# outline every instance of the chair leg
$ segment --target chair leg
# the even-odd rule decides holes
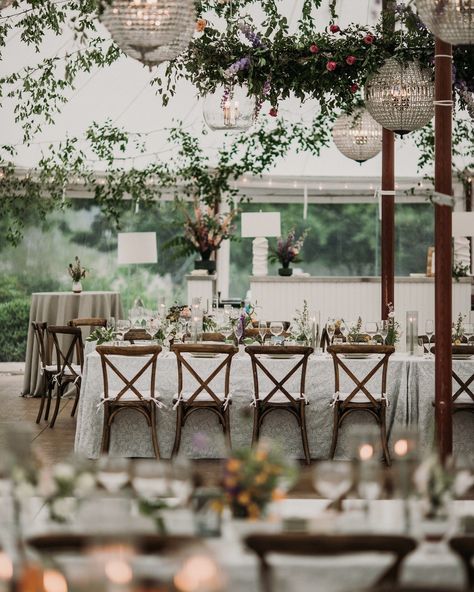
[[[253,426],[252,442],[251,445],[253,446],[257,443],[259,439],[260,417],[259,409],[257,405],[259,404],[257,404],[254,409]]]
[[[53,384],[49,381],[48,384],[47,397],[45,415],[44,419],[47,421],[49,417],[50,408],[51,404],[53,388]]]
[[[329,456],[330,459],[334,459],[336,449],[337,445],[339,425],[339,402],[336,402],[334,406],[334,417],[333,428],[332,441]]]
[[[44,393],[44,391],[41,395],[40,407],[39,408],[36,420],[36,424],[38,424],[40,423],[43,412],[43,410],[45,402],[45,398],[47,397],[47,393]]]
[[[228,448],[229,452],[231,451],[232,447],[231,439],[230,424],[230,417],[229,406],[227,406],[223,413],[224,422],[223,425],[223,429],[225,438]]]
[[[183,423],[183,408],[180,402],[177,408],[176,423],[175,439],[171,455],[171,459],[178,453],[180,445],[182,425]]]
[[[156,406],[152,401],[150,404],[150,426],[155,457],[158,459],[160,458],[159,447],[157,436],[156,415]]]
[[[380,408],[380,423],[381,441],[385,463],[389,466],[391,465],[390,453],[389,452],[387,435],[386,428],[386,409],[385,405]]]
[[[80,383],[75,385],[76,390],[76,394],[73,406],[71,413],[71,417],[74,417],[76,412],[79,400],[80,394]]]
[[[101,454],[105,454],[109,452],[110,440],[109,412],[108,405],[104,403],[104,410],[103,429],[101,447]]]
[[[303,448],[305,456],[306,462],[309,465],[311,461],[310,454],[308,439],[305,414],[305,409],[306,403],[302,401],[300,409],[300,417],[301,431]]]
[[[50,428],[53,428],[58,415],[62,396],[62,389],[63,385],[59,384],[57,385],[56,394],[56,401],[54,410],[53,415],[51,421],[49,425]]]

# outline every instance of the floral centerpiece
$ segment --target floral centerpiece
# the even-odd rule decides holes
[[[86,277],[87,270],[81,266],[80,260],[76,255],[75,258],[74,263],[70,263],[68,267],[68,272],[73,281],[72,289],[74,293],[79,293],[82,291],[82,287],[81,280]]]
[[[303,308],[301,311],[297,309],[295,312],[296,313],[290,326],[290,330],[295,340],[303,342],[308,340],[307,336],[310,326],[311,326],[309,313],[307,300],[303,300]]]
[[[289,276],[293,273],[290,267],[290,263],[295,263],[301,261],[300,253],[302,248],[308,231],[305,229],[299,238],[296,237],[296,232],[293,227],[287,235],[278,239],[276,248],[271,248],[270,261],[273,262],[279,262],[282,266],[279,270],[279,275],[285,276]]]
[[[225,501],[229,506],[235,518],[244,518],[257,519],[263,516],[270,502],[284,498],[285,493],[284,486],[289,487],[297,478],[297,469],[287,461],[283,457],[275,448],[267,443],[260,442],[257,447],[240,449],[233,452],[225,464],[224,475],[224,483]]]
[[[395,346],[399,342],[401,334],[400,328],[400,324],[395,319],[395,313],[394,308],[392,303],[388,303],[388,329],[387,336],[385,340],[386,345],[390,345]]]
[[[97,327],[94,331],[93,330],[85,340],[89,342],[94,342],[98,345],[111,342],[115,340],[116,334],[114,328],[110,327]]]
[[[175,247],[179,253],[186,256],[198,252],[202,259],[195,261],[195,269],[205,269],[210,273],[215,272],[215,261],[211,261],[211,257],[220,247],[223,241],[231,238],[234,230],[232,223],[238,212],[237,208],[225,213],[217,213],[213,206],[200,203],[199,199],[195,197],[191,213],[186,207],[182,207],[184,219],[184,235],[176,237],[167,243],[166,247]]]
[[[463,325],[465,317],[466,316],[461,313],[460,312],[455,323],[453,323],[452,330],[452,341],[453,345],[458,345],[462,344],[464,332],[464,327]]]
[[[363,333],[362,326],[362,318],[359,316],[355,324],[354,324],[349,327],[348,338],[348,342],[356,343],[367,342],[368,336]]]

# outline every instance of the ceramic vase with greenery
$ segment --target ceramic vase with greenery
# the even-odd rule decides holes
[[[296,239],[296,233],[295,228],[292,228],[286,237],[279,237],[276,247],[271,249],[269,258],[272,263],[279,262],[281,266],[278,271],[280,276],[291,276],[293,271],[289,264],[302,261],[300,254],[302,248],[307,234],[307,230],[304,230],[300,237]]]
[[[81,266],[80,260],[76,255],[74,263],[69,263],[68,272],[72,279],[72,291],[75,293],[82,293],[82,285],[81,280],[86,277],[87,270]]]

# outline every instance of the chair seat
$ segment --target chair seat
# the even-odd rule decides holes
[[[474,402],[472,398],[466,393],[461,393],[453,402],[454,405],[460,405],[458,404],[467,405],[465,404],[472,405],[474,406]]]
[[[292,404],[291,400],[282,392],[277,392],[264,404]],[[306,398],[299,392],[288,392],[296,401],[299,401]],[[259,402],[263,403],[266,395],[260,395]]]
[[[216,404],[215,400],[211,396],[207,391],[202,391],[197,396],[192,402],[191,404],[199,403],[208,404]],[[182,392],[180,398],[177,393],[173,398],[173,403],[177,403],[178,399],[184,402],[188,401],[195,392]],[[220,402],[224,403],[231,398],[230,393],[226,398],[225,393],[221,392],[216,392],[215,395],[219,398]]]
[[[119,403],[124,402],[139,402],[141,401],[136,394],[132,391],[128,390],[122,395],[118,401]],[[107,399],[105,396],[105,392],[101,394],[101,400],[104,401],[115,402],[120,391],[121,390],[109,390]],[[139,390],[139,391],[143,398],[147,401],[151,401],[151,391],[144,390],[144,391]],[[154,399],[157,400],[161,397],[156,390],[154,394]]]
[[[370,404],[371,402],[369,398],[363,393],[359,392],[350,400],[348,404]],[[334,395],[334,401],[344,401],[349,398],[350,393],[339,392]],[[383,400],[387,401],[387,397],[379,393],[371,393],[372,397],[374,398],[376,402],[380,402]]]
[[[46,365],[43,369],[43,370],[48,372],[57,374],[58,373],[58,369],[57,365],[52,364],[50,365]],[[81,375],[81,369],[80,365],[71,364],[71,366],[76,375]],[[74,375],[70,368],[65,366],[63,375],[66,376],[74,376]]]

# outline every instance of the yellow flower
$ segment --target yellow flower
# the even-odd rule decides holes
[[[232,458],[228,460],[227,465],[227,470],[230,472],[235,473],[239,470],[241,466],[241,462],[240,460]]]
[[[238,495],[237,500],[239,504],[244,506],[248,505],[250,501],[250,497],[248,493],[244,491],[245,492],[242,492]]]
[[[249,517],[251,520],[255,520],[259,518],[260,514],[260,510],[256,504],[252,503],[248,506],[247,510],[248,510]]]
[[[234,488],[237,484],[237,480],[233,477],[226,477],[225,480],[225,486],[229,488]]]
[[[199,32],[203,32],[207,25],[207,21],[205,19],[201,18],[197,20],[196,25],[196,31]]]
[[[262,485],[266,482],[268,478],[268,474],[266,472],[262,472],[262,473],[256,475],[255,478],[255,485]]]
[[[259,461],[264,461],[266,460],[268,456],[268,452],[265,450],[260,449],[256,451],[255,456],[256,460]]]

